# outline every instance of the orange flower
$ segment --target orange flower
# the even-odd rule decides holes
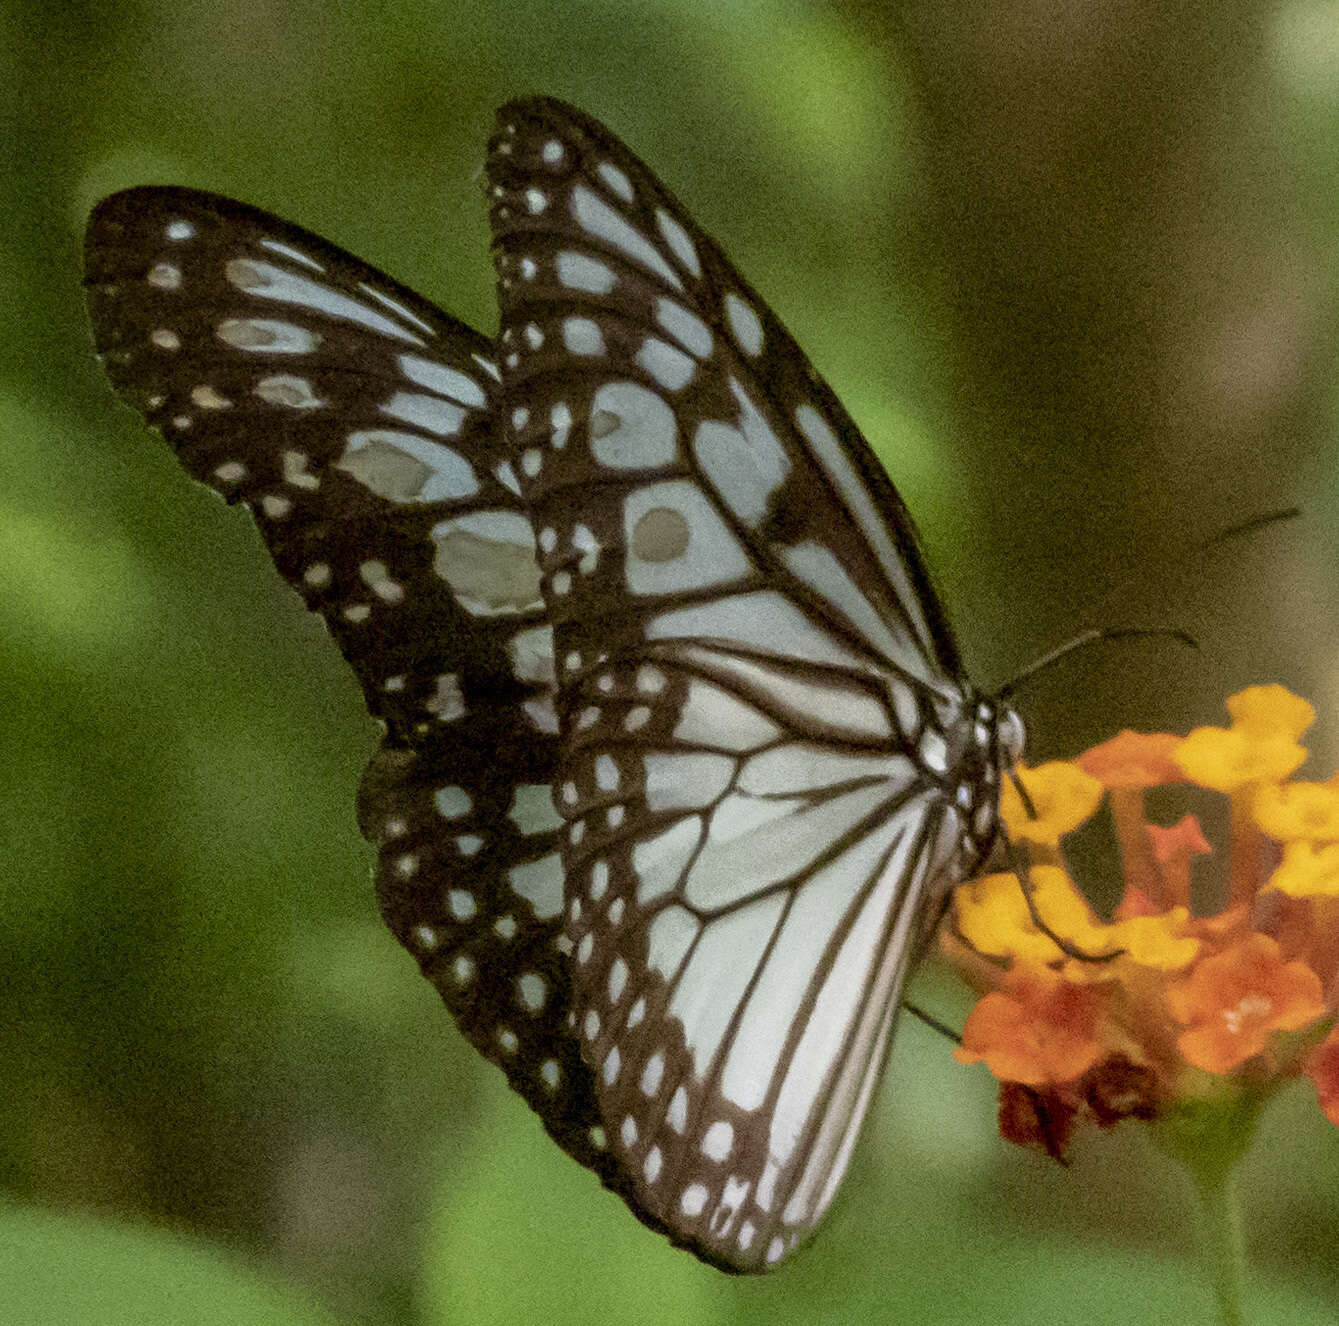
[[[1042,969],[1022,967],[1006,983],[1005,991],[991,992],[978,1002],[964,1028],[961,1047],[953,1053],[962,1064],[983,1061],[997,1078],[1036,1087],[1076,1080],[1097,1062],[1103,1047],[1097,1035],[1100,999],[1091,987],[1075,986]]]
[[[1125,1117],[1174,1123],[1206,1108],[1252,1118],[1267,1093],[1305,1069],[1315,1081],[1324,1111],[1339,1124],[1339,1032],[1304,1060],[1305,1049],[1328,1031],[1339,1007],[1339,776],[1327,782],[1286,782],[1307,756],[1298,739],[1315,715],[1310,705],[1278,686],[1251,687],[1228,699],[1231,727],[1197,729],[1188,737],[1124,732],[1067,764],[1056,761],[1022,773],[1035,815],[1006,787],[1000,811],[1011,834],[1023,841],[1037,923],[1014,873],[967,881],[954,892],[954,924],[943,947],[981,993],[955,1055],[963,1063],[984,1062],[1001,1083],[1000,1129],[1007,1138],[1063,1158],[1071,1133],[1085,1119],[1106,1127]],[[1105,804],[1116,832],[1122,887],[1110,921],[1102,920],[1068,873],[1060,840]],[[1227,794],[1228,850],[1213,852],[1194,813],[1168,828],[1147,822],[1146,790],[1169,785],[1184,799]],[[1205,866],[1219,864],[1218,910],[1191,914],[1191,861],[1208,856],[1197,868],[1197,896]],[[1057,938],[1079,951],[1079,958],[1061,949]]]
[[[1234,947],[1200,962],[1185,979],[1167,986],[1167,1004],[1174,1018],[1188,1028],[1176,1041],[1187,1062],[1208,1072],[1224,1074],[1266,1049],[1271,1031],[1299,1029],[1325,1013],[1320,981],[1314,971],[1300,960],[1285,962],[1275,939],[1255,932]]]
[[[1307,1061],[1306,1071],[1315,1086],[1321,1108],[1331,1123],[1339,1125],[1339,1030],[1335,1030],[1312,1051]]]
[[[1126,728],[1114,737],[1083,753],[1076,762],[1084,772],[1098,779],[1107,788],[1143,788],[1181,781],[1184,775],[1172,757],[1172,752],[1182,739],[1170,733],[1138,733]]]

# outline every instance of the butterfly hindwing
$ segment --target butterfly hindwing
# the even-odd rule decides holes
[[[565,1149],[609,1178],[610,1162],[591,1141],[598,1119],[588,1074],[568,1029],[569,985],[561,932],[562,875],[551,789],[558,758],[550,631],[539,593],[533,533],[509,465],[497,415],[499,390],[488,340],[321,238],[254,208],[188,189],[145,187],[113,195],[94,210],[86,242],[86,284],[97,349],[118,392],[164,434],[190,474],[251,509],[280,572],[327,623],[388,734],[362,781],[360,824],[379,850],[378,888],[386,921],[441,993],[469,1040],[504,1071]]]
[[[727,1270],[762,1270],[787,1256],[822,1217],[840,1181],[886,1051],[907,962],[963,856],[965,838],[993,832],[993,768],[967,789],[944,734],[972,731],[971,701],[903,505],[847,415],[770,311],[644,164],[603,127],[565,104],[534,97],[503,107],[487,163],[502,321],[498,349],[516,466],[535,527],[554,634],[564,738],[556,801],[566,820],[567,932],[573,947],[573,1009],[612,1147],[629,1172],[636,1204],[670,1227],[671,1236]]]

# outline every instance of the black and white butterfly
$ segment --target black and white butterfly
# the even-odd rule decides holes
[[[556,1140],[652,1226],[723,1270],[762,1271],[785,1259],[822,1218],[840,1182],[887,1053],[908,966],[937,920],[946,894],[996,843],[999,777],[1022,747],[1019,721],[968,685],[902,503],[850,418],[766,305],[644,164],[598,122],[555,100],[532,97],[503,106],[486,164],[502,326],[492,341],[319,237],[238,202],[181,188],[138,187],[105,199],[91,216],[86,249],[88,295],[98,351],[118,392],[165,435],[191,474],[252,511],[281,573],[326,621],[387,733],[360,789],[360,824],[378,849],[381,911],[478,1050],[501,1068]]]

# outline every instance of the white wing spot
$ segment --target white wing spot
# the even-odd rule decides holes
[[[555,269],[558,280],[565,287],[600,296],[607,295],[617,283],[616,272],[605,263],[584,253],[565,250],[559,252],[555,261]]]
[[[608,863],[604,860],[599,860],[592,866],[588,891],[590,899],[594,902],[598,902],[604,895],[607,890],[610,878],[610,869]]]
[[[714,339],[708,326],[691,311],[676,301],[667,297],[662,297],[656,302],[655,316],[658,324],[688,350],[700,359],[705,359],[712,351]]]
[[[320,487],[320,479],[309,471],[310,457],[305,453],[286,449],[281,456],[281,461],[285,483],[290,486],[309,491],[314,491]]]
[[[601,162],[597,167],[597,172],[602,181],[608,188],[625,202],[630,203],[634,200],[634,192],[632,184],[625,172],[616,165],[610,162]]]
[[[638,1139],[638,1129],[635,1119],[630,1115],[624,1117],[620,1130],[620,1136],[624,1147],[630,1149],[635,1146]]]
[[[241,482],[247,475],[248,471],[245,465],[238,461],[228,461],[217,466],[213,472],[215,477],[221,482],[231,485]]]
[[[579,964],[584,965],[588,962],[593,954],[594,938],[592,932],[587,932],[582,938],[577,947],[575,956]]]
[[[628,1029],[634,1029],[644,1020],[646,1009],[646,1002],[644,997],[638,997],[629,1013],[626,1024]]]
[[[169,329],[163,328],[153,330],[149,338],[154,346],[164,350],[175,351],[181,348],[181,339],[177,333]]]
[[[711,1124],[702,1138],[701,1151],[708,1158],[717,1162],[724,1162],[729,1156],[733,1148],[734,1140],[734,1129],[728,1121],[718,1120]]]
[[[517,979],[517,993],[522,1006],[531,1013],[536,1013],[542,1010],[547,997],[547,984],[543,977],[534,972],[527,972]]]
[[[355,624],[359,624],[368,620],[371,614],[371,607],[364,603],[356,603],[345,607],[342,611],[342,616],[348,621]],[[261,505],[265,505],[270,502],[277,502],[281,499],[267,498]],[[267,505],[266,514],[271,514]]]
[[[676,272],[668,265],[658,250],[611,206],[584,185],[578,185],[573,189],[571,197],[571,212],[581,228],[597,239],[612,245],[653,273],[661,277],[677,289],[682,289],[682,283]]]
[[[294,375],[283,374],[270,376],[260,380],[254,389],[254,394],[268,403],[295,409],[310,409],[322,406],[325,402],[316,396],[309,381]]]
[[[483,844],[483,839],[478,834],[459,835],[454,839],[456,848],[461,855],[470,856],[477,854]]]
[[[544,343],[544,335],[536,323],[528,323],[523,330],[523,336],[529,349],[538,350]]]
[[[545,164],[552,165],[557,165],[561,163],[565,154],[563,145],[559,140],[551,139],[545,142],[541,150],[541,157]]]
[[[781,1259],[785,1249],[783,1240],[778,1236],[772,1239],[768,1247],[766,1254],[766,1260],[769,1264],[773,1264]]]
[[[459,921],[467,921],[473,918],[477,913],[477,903],[473,894],[464,889],[453,889],[448,892],[448,905],[453,916]]]
[[[193,403],[202,409],[217,410],[231,407],[233,402],[223,396],[210,385],[199,385],[191,389],[190,396]]]
[[[608,988],[609,1004],[617,1005],[625,991],[628,975],[628,969],[627,964],[622,957],[616,957],[610,968],[608,976]]]
[[[442,722],[450,722],[464,715],[466,711],[458,674],[439,674],[436,679],[434,692],[425,702],[425,709]]]
[[[509,1054],[515,1053],[519,1043],[516,1033],[508,1027],[501,1027],[498,1032],[498,1041],[503,1051]]]
[[[602,333],[597,323],[588,318],[573,316],[569,316],[562,321],[562,333],[564,345],[569,353],[582,356],[598,356],[605,354],[605,345]]]
[[[279,254],[319,272],[324,271],[323,267],[315,260],[298,250],[274,240],[266,238],[260,241],[261,246]]]
[[[749,357],[756,357],[762,350],[764,337],[761,323],[755,310],[734,292],[728,292],[724,301],[726,316],[731,332],[737,344]]]
[[[595,774],[596,786],[602,791],[613,791],[618,788],[620,781],[619,771],[616,762],[607,753],[597,757],[595,764]]]
[[[450,586],[463,608],[479,616],[530,610],[542,604],[539,569],[535,553],[534,533],[527,519],[515,511],[489,510],[473,512],[443,521],[430,532],[437,549],[433,568]]]
[[[680,1085],[676,1090],[670,1102],[666,1115],[666,1121],[674,1131],[682,1135],[685,1129],[687,1121],[687,1095],[684,1086]]]
[[[646,694],[658,694],[666,687],[667,679],[663,672],[651,665],[645,664],[638,669],[636,680],[637,689]]]
[[[643,705],[638,705],[628,711],[623,720],[623,728],[630,733],[641,730],[649,721],[652,715],[651,709]]]
[[[367,305],[326,285],[276,266],[247,259],[231,259],[224,266],[225,277],[234,286],[256,297],[313,309],[329,317],[352,322],[371,330],[421,347],[425,344],[420,338]]]
[[[520,262],[520,270],[524,279],[529,280],[533,280],[538,271],[538,266],[534,259],[529,257],[523,257]]]
[[[570,572],[563,570],[558,572],[552,577],[551,586],[553,593],[559,596],[565,595],[570,591],[572,580]]]
[[[322,339],[320,335],[306,328],[284,321],[268,319],[224,319],[216,328],[217,337],[234,348],[280,354],[310,353],[318,347]]]
[[[360,564],[359,571],[360,577],[372,592],[389,604],[397,604],[403,601],[405,594],[404,588],[391,577],[385,563],[378,560],[370,560]]]
[[[550,441],[552,446],[556,449],[561,449],[566,445],[572,423],[572,417],[570,409],[565,402],[559,402],[551,408],[550,419],[552,430]]]
[[[476,968],[473,958],[466,954],[458,954],[452,964],[452,973],[457,984],[464,985],[473,978]]]
[[[691,381],[696,371],[695,361],[687,354],[657,337],[647,336],[635,358],[635,362],[660,385],[669,391],[679,391]]]
[[[586,1040],[593,1041],[598,1037],[600,1029],[600,1019],[598,1013],[593,1009],[588,1009],[584,1018],[583,1029]]]
[[[684,1215],[692,1217],[699,1216],[705,1208],[709,1194],[707,1189],[704,1185],[695,1183],[688,1186],[683,1192],[680,1199],[680,1209]]]
[[[664,1052],[656,1051],[645,1063],[640,1080],[640,1088],[643,1094],[648,1097],[654,1097],[660,1089],[663,1079],[665,1064]]]
[[[617,1079],[621,1068],[621,1055],[616,1045],[609,1050],[604,1062],[602,1073],[603,1079],[606,1086],[612,1086]]]
[[[165,236],[172,241],[184,241],[192,238],[197,234],[195,224],[183,219],[177,219],[170,222],[165,229]]]
[[[606,823],[609,829],[616,829],[622,825],[625,815],[625,808],[621,805],[616,805],[608,808],[605,813]]]
[[[419,864],[418,857],[411,853],[406,853],[397,858],[394,864],[394,868],[396,875],[403,879],[412,878],[417,872]]]
[[[525,450],[521,458],[522,471],[529,478],[534,478],[539,474],[542,467],[542,453],[538,447],[532,447]]]
[[[643,1162],[643,1173],[647,1182],[653,1184],[658,1180],[663,1168],[663,1156],[659,1147],[653,1146],[647,1153]]]
[[[448,785],[437,788],[433,796],[436,811],[445,819],[457,819],[466,816],[472,808],[472,798],[464,788]]]
[[[691,274],[694,278],[700,278],[702,274],[700,259],[691,239],[681,224],[670,214],[662,208],[657,208],[655,216],[658,228],[673,254]]]
[[[380,406],[381,412],[408,424],[441,436],[454,436],[458,434],[468,414],[466,407],[438,396],[397,390],[389,400]]]
[[[620,469],[653,468],[671,465],[677,458],[677,427],[674,412],[660,395],[638,384],[626,380],[603,384],[592,397],[589,430],[592,454],[601,464]]]
[[[415,383],[466,406],[481,408],[487,405],[487,397],[479,383],[468,375],[447,365],[415,355],[403,354],[397,358],[398,365],[405,376]]]
[[[332,572],[330,566],[326,563],[312,563],[305,568],[303,574],[303,582],[309,587],[315,589],[323,588],[332,582]]]
[[[158,263],[153,266],[148,273],[146,278],[149,284],[157,288],[170,291],[174,291],[180,288],[182,277],[180,269],[169,263]]]
[[[543,191],[532,186],[525,191],[525,200],[528,212],[533,215],[540,215],[548,207],[548,197]]]
[[[519,784],[515,787],[512,803],[507,813],[509,817],[521,832],[528,835],[552,831],[561,827],[563,821],[554,806],[550,784]]]
[[[502,939],[508,941],[514,938],[518,932],[518,925],[514,917],[508,913],[497,919],[493,927],[494,932]]]
[[[510,461],[502,460],[495,468],[495,475],[502,484],[517,496],[521,496],[521,486]]]
[[[546,1087],[551,1091],[556,1090],[560,1080],[560,1070],[557,1061],[550,1058],[542,1062],[540,1070],[540,1076]]]
[[[438,934],[434,928],[424,923],[415,927],[412,933],[415,941],[425,951],[434,951],[440,941]]]

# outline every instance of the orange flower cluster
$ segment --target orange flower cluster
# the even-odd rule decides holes
[[[1107,1127],[1126,1117],[1155,1119],[1180,1103],[1249,1095],[1258,1101],[1291,1076],[1310,1075],[1326,1115],[1339,1125],[1339,1030],[1331,1031],[1339,998],[1339,776],[1325,783],[1287,781],[1307,757],[1299,738],[1314,719],[1313,707],[1279,686],[1256,686],[1229,698],[1230,727],[1196,729],[1187,736],[1125,732],[1071,762],[1018,770],[1031,806],[1007,783],[1000,811],[1011,840],[1026,857],[1025,886],[1014,873],[987,876],[958,887],[944,948],[982,995],[967,1021],[956,1057],[965,1064],[983,1061],[1001,1083],[1001,1130],[1008,1139],[1063,1157],[1074,1125],[1085,1116]],[[1167,828],[1148,822],[1144,803],[1148,788],[1188,783],[1228,797],[1230,829],[1224,897],[1218,912],[1197,916],[1191,910],[1191,859],[1212,852],[1194,816]],[[1113,819],[1123,875],[1123,895],[1110,921],[1098,917],[1071,880],[1060,840],[1091,817],[1105,799]],[[1082,956],[1066,956],[1056,937]]]

